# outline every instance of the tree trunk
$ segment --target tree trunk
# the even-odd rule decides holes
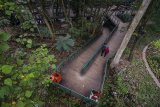
[[[139,23],[141,19],[145,13],[148,7],[152,0],[143,0],[143,1],[138,12],[134,18],[125,36],[120,46],[120,47],[117,52],[113,61],[111,65],[112,65],[113,68],[117,63],[118,65],[120,58],[121,57],[123,52],[127,45],[134,31]]]
[[[72,28],[72,25],[73,27],[72,23],[69,18],[70,18],[70,15],[68,19],[68,14],[66,9],[64,5],[64,1],[62,0],[63,11],[65,16],[65,18]]]
[[[45,10],[43,6],[43,0],[41,0],[40,4],[41,8],[41,14],[43,17],[45,23],[51,35],[53,41],[55,36],[53,29],[54,29],[53,24],[50,24],[49,21],[50,21],[47,16],[44,10]],[[51,21],[51,23],[52,23],[52,22]]]

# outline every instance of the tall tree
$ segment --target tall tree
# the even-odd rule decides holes
[[[144,38],[145,32],[145,30],[144,32],[147,23],[151,18],[154,14],[158,14],[157,11],[158,7],[159,9],[160,1],[159,0],[155,0],[150,3],[152,4],[150,4],[148,9],[147,9],[146,13],[143,17],[138,26],[135,32],[136,33],[133,33],[132,39],[133,37],[133,42],[130,49],[130,53],[128,59],[130,61],[132,61],[133,57],[133,53],[136,46],[139,41],[143,38]]]
[[[111,66],[113,67],[117,64],[118,64],[123,52],[127,45],[132,35],[139,23],[146,11],[151,2],[152,1],[154,0],[143,0],[142,4],[141,5],[139,10],[138,11],[131,24],[122,42],[119,49],[118,50],[112,62]]]

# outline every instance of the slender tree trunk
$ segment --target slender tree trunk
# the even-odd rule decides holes
[[[40,4],[41,8],[41,14],[43,17],[45,23],[51,35],[53,41],[55,36],[53,29],[54,31],[54,28],[52,24],[50,24],[50,22],[48,21],[50,21],[46,14],[44,10],[45,10],[43,6],[43,2],[45,1],[41,0]],[[52,23],[52,22],[51,21],[51,23]]]
[[[68,19],[68,16],[67,11],[64,5],[64,1],[62,0],[63,11],[65,16],[65,18],[70,25],[72,27],[73,27],[72,23],[69,18],[70,18],[70,15]]]
[[[31,14],[33,19],[35,20],[33,21],[36,21],[33,16],[32,12],[32,8],[30,4],[30,2],[27,3],[28,7],[28,8]],[[41,39],[42,39],[42,36],[39,29],[38,25],[36,23],[36,27]]]

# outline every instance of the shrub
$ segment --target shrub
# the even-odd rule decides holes
[[[55,45],[56,46],[56,50],[57,49],[60,51],[69,51],[71,48],[72,47],[74,46],[74,41],[75,40],[71,39],[71,36],[67,34],[67,36],[63,37],[64,36],[60,36],[55,40],[57,41]]]
[[[16,39],[16,42],[21,44],[22,45],[26,46],[27,48],[31,48],[33,44],[32,43],[32,39],[26,38],[24,37],[28,35],[27,34],[23,34],[25,35],[20,35],[19,38]]]
[[[9,40],[10,36],[11,38],[10,34],[9,34],[5,32],[0,32],[0,52],[7,51],[5,50],[9,49],[9,45],[7,44],[7,40]]]
[[[21,28],[24,30],[28,30],[32,32],[34,32],[36,27],[35,22],[34,20],[26,20],[28,21],[24,21],[21,25]]]
[[[152,42],[153,46],[156,48],[160,49],[160,38],[159,40]]]
[[[56,60],[54,56],[48,54],[48,50],[44,45],[39,48],[33,51],[32,52],[31,54],[24,56],[26,57],[25,60],[19,57],[18,58],[19,54],[18,53],[22,54],[25,52],[17,52],[16,56],[14,56],[16,61],[14,64],[11,60],[11,62],[7,62],[7,64],[0,64],[0,82],[1,80],[0,89],[0,101],[1,101],[0,105],[3,107],[33,107],[35,106],[40,107],[43,105],[44,99],[48,99],[46,97],[48,93],[47,94],[47,89],[51,81],[49,78],[50,76],[48,71],[51,70],[55,70],[55,64]],[[21,63],[18,62],[21,61]]]

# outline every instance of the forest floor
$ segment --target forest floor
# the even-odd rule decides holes
[[[129,93],[133,96],[131,105],[129,106],[134,106],[134,107],[138,105],[138,107],[159,107],[160,105],[160,90],[155,83],[152,78],[148,73],[146,70],[144,63],[142,59],[142,51],[138,49],[136,49],[134,53],[134,57],[132,61],[133,62],[128,62],[127,59],[127,54],[124,54],[121,60],[119,66],[119,70],[117,71],[121,71],[118,74],[118,76],[122,77],[122,78],[127,86],[128,86],[128,93]],[[125,102],[127,100],[123,99],[123,101],[118,103],[119,105],[116,106],[120,107],[124,107],[124,105],[127,106]],[[118,88],[124,88],[122,87],[118,86],[120,87]]]

